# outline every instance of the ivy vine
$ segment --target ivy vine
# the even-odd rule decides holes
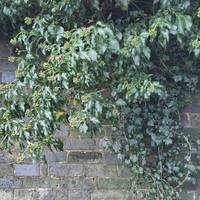
[[[62,141],[55,137],[55,131],[59,128],[61,123],[66,123],[83,133],[93,135],[98,133],[106,123],[113,126],[111,138],[104,138],[103,145],[115,152],[120,160],[133,171],[134,178],[133,191],[140,193],[144,199],[172,200],[179,199],[179,194],[187,181],[193,181],[193,175],[197,168],[193,165],[191,155],[195,148],[196,142],[183,129],[181,125],[180,112],[186,102],[188,96],[198,91],[200,70],[199,71],[200,39],[200,1],[186,0],[153,0],[149,1],[125,0],[14,0],[10,1],[0,0],[0,15],[1,33],[10,39],[14,49],[14,56],[8,59],[18,64],[17,79],[15,83],[0,86],[0,96],[2,103],[0,110],[0,130],[1,146],[11,151],[14,144],[19,144],[21,160],[27,152],[35,159],[41,159],[45,147],[62,151]],[[141,189],[144,182],[147,186],[145,193]]]

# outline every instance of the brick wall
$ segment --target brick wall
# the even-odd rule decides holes
[[[57,133],[57,137],[61,137],[65,141],[64,152],[54,152],[46,151],[46,155],[48,164],[40,163],[33,163],[28,160],[21,164],[15,164],[13,161],[14,156],[9,155],[2,152],[0,155],[0,199],[3,200],[105,200],[122,200],[124,199],[131,200],[135,199],[133,195],[127,191],[131,188],[131,181],[130,174],[127,169],[125,169],[118,164],[115,156],[107,152],[102,149],[99,137],[93,138],[86,138],[78,136],[74,131],[70,131],[67,127],[63,126],[63,131]],[[109,134],[106,131],[102,134]],[[107,127],[105,130],[109,130]]]
[[[51,152],[46,149],[47,164],[41,163],[34,163],[28,159],[22,164],[15,164],[15,155],[11,155],[4,152],[0,152],[0,200],[135,200],[137,199],[132,193],[128,192],[131,187],[131,173],[120,165],[117,161],[116,157],[110,153],[103,150],[100,141],[101,137],[110,133],[109,125],[104,127],[104,133],[100,134],[94,138],[89,138],[79,135],[72,130],[69,130],[68,126],[63,125],[61,131],[56,132],[56,136],[63,139],[64,143],[64,152]],[[197,136],[200,131],[200,104],[199,97],[194,97],[195,100],[190,104],[193,106],[189,106],[183,110],[182,120],[187,132],[194,135],[193,137]],[[4,41],[0,41],[0,65],[0,71],[2,74],[2,82],[12,81],[14,78],[15,67],[8,62],[5,58],[10,54],[7,45]],[[183,193],[182,200],[200,200],[200,196],[198,184],[188,186],[188,192]]]

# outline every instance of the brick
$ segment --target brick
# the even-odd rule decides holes
[[[14,200],[68,200],[68,191],[62,190],[54,190],[41,188],[39,189],[23,189],[15,190],[14,193]]]
[[[120,191],[119,191],[115,190],[117,191],[97,191],[91,194],[91,200],[125,200],[125,193]]]
[[[6,156],[5,158],[5,154],[1,153],[0,154],[0,163],[6,163],[7,161]]]
[[[190,116],[191,127],[195,128],[196,127],[200,128],[200,114],[195,113],[191,113]]]
[[[55,188],[60,187],[61,181],[60,179],[56,179],[48,177],[46,178],[42,178],[30,177],[26,177],[22,179],[21,178],[22,184],[22,188],[30,188],[28,189],[33,188]]]
[[[69,136],[69,126],[68,126],[65,124],[61,124],[60,127],[60,129],[57,129],[55,135],[57,138],[65,138]]]
[[[80,152],[70,152],[68,156],[68,162],[71,163],[98,163],[102,161],[102,153],[98,152],[82,152],[78,151]]]
[[[132,177],[133,175],[133,174],[129,168],[119,165],[117,167],[117,172],[119,177]]]
[[[195,113],[200,113],[200,106],[194,105],[189,105],[185,107],[182,111],[182,112]]]
[[[98,178],[97,181],[97,188],[101,190],[129,190],[131,187],[131,180],[127,178]]]
[[[93,139],[83,139],[71,138],[67,138],[66,142],[65,140],[64,149],[67,150],[94,150],[98,149],[97,144],[96,146],[96,141]]]
[[[180,197],[181,200],[199,200],[197,199],[196,198],[196,193],[194,192],[185,192],[181,194]]]
[[[68,196],[68,191],[64,190],[57,190],[56,193],[56,198],[53,200],[68,200],[69,199]]]
[[[103,125],[103,129],[102,127],[103,131],[104,135],[103,133],[104,136],[108,136],[108,137],[112,135],[113,132],[112,127],[113,129],[112,125]]]
[[[200,104],[200,94],[198,93],[196,94],[191,94],[193,95],[189,97],[190,99],[190,104],[197,106],[199,106]]]
[[[87,191],[69,191],[69,200],[90,200],[91,199],[90,196],[91,196],[89,192]]]
[[[74,177],[72,178],[63,179],[59,182],[61,183],[61,187],[64,188],[71,190],[83,190],[92,191],[95,187],[95,182],[94,178],[78,177]]]
[[[3,200],[12,200],[13,198],[13,192],[11,191],[0,190],[0,199]]]
[[[116,166],[98,164],[95,164],[91,165],[85,165],[85,168],[86,176],[91,177],[112,177],[116,176],[117,172]]]
[[[9,41],[3,40],[5,39],[0,39],[0,56],[2,57],[6,57],[11,55],[11,52],[9,48]]]
[[[83,169],[84,171],[83,165],[79,164],[66,164],[60,163],[56,163],[51,165],[50,164],[49,173],[51,176],[59,177],[63,177],[70,176],[70,177],[75,176],[82,176],[83,174]]]
[[[15,175],[18,176],[40,176],[40,168],[38,164],[16,164],[15,167]]]
[[[46,164],[40,164],[40,176],[43,177],[47,176],[48,174],[48,165]]]
[[[48,189],[27,189],[29,190],[23,189],[18,189],[14,191],[14,200],[54,200],[56,199],[56,195],[57,195],[56,191],[55,191]]]
[[[107,152],[105,152],[104,155],[104,162],[107,164],[116,165],[118,162],[117,156],[114,154]]]
[[[47,162],[63,162],[67,160],[67,153],[65,152],[55,152],[47,151],[45,154]]]
[[[0,177],[11,176],[15,173],[14,172],[13,165],[9,164],[0,164]]]
[[[95,182],[93,178],[78,177],[74,177],[72,178],[62,179],[61,182],[61,187],[66,189],[73,190],[86,190],[90,191],[94,189],[95,187]]]
[[[89,137],[89,135],[85,134],[84,134],[80,132],[76,129],[72,128],[70,128],[70,137],[80,139],[85,139],[83,138],[88,139]]]
[[[194,128],[190,127],[192,128],[184,128],[184,132],[188,135],[191,135],[193,138],[198,139],[199,137],[200,132],[200,128]]]
[[[20,188],[21,186],[21,181],[19,179],[11,178],[0,178],[0,188],[3,189],[7,189]]]
[[[184,127],[191,127],[191,124],[190,117],[189,113],[182,113],[181,116],[181,122]]]

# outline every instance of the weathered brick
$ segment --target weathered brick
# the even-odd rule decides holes
[[[130,169],[121,165],[118,165],[117,168],[118,176],[121,177],[132,177],[133,175],[133,174]]]
[[[3,190],[0,190],[0,199],[3,200],[13,200],[13,192],[9,190],[10,191],[6,190],[7,191]]]
[[[59,182],[61,183],[61,187],[64,188],[71,190],[83,190],[92,191],[95,187],[95,182],[94,178],[78,177],[74,177],[72,178],[63,179]]]
[[[125,200],[125,193],[120,191],[119,191],[115,190],[117,191],[97,191],[91,194],[91,200]]]
[[[56,199],[56,195],[57,195],[56,191],[51,190],[47,189],[30,189],[26,190],[22,189],[18,189],[14,191],[14,200],[54,200]]]
[[[103,125],[103,129],[102,127],[104,134],[104,135],[109,136],[113,133],[112,127],[113,129],[112,125]]]
[[[26,177],[22,179],[20,179],[22,182],[22,188],[56,188],[60,187],[61,181],[60,179],[56,179],[48,177],[46,178],[42,178],[30,177]]]
[[[86,176],[91,177],[112,177],[117,175],[117,171],[116,166],[98,164],[95,164],[91,165],[85,165],[85,168]]]
[[[39,164],[16,164],[15,167],[15,175],[18,176],[40,176],[40,169]]]
[[[80,132],[76,129],[72,128],[70,128],[70,137],[80,139],[85,139],[83,138],[87,139],[90,137],[86,134],[84,134]]]
[[[105,152],[104,155],[104,162],[107,164],[112,164],[116,165],[118,162],[117,156],[116,155],[109,152]]]
[[[11,176],[12,176],[14,172],[13,165],[9,164],[0,164],[0,177]]]
[[[51,164],[49,168],[49,174],[52,176],[60,177],[71,176],[69,177],[76,176],[81,176],[83,175],[83,171],[84,171],[83,165],[79,164],[68,164],[58,163],[54,163],[56,164]]]
[[[15,190],[14,195],[14,200],[68,200],[68,191],[66,190],[59,189],[55,189],[41,188],[37,189],[40,186],[36,187],[35,188],[35,189],[21,189]],[[43,187],[45,187],[44,185]]]
[[[0,178],[0,188],[3,189],[7,189],[20,188],[21,186],[21,181],[19,179],[13,178],[9,178],[9,177],[7,178]]]
[[[68,162],[71,163],[81,163],[79,162],[86,163],[98,163],[102,161],[102,153],[98,152],[82,152],[78,151],[80,152],[70,152],[68,156]]]
[[[125,178],[98,178],[97,181],[97,188],[101,190],[129,190],[131,187],[131,179]]]
[[[62,162],[66,161],[67,157],[67,153],[65,152],[55,152],[47,151],[45,154],[47,162]]]
[[[95,139],[83,139],[71,138],[67,138],[67,140],[66,140],[64,145],[64,149],[69,150],[95,150],[99,148],[97,147]]]
[[[196,193],[192,191],[193,192],[185,192],[181,194],[180,199],[183,200],[199,200],[197,199],[196,198]]]
[[[200,106],[198,105],[189,105],[185,107],[182,111],[184,114],[184,112],[191,113],[200,113]]]
[[[190,117],[189,113],[182,113],[181,116],[181,122],[184,127],[191,127],[191,124]]]
[[[69,199],[68,196],[68,191],[66,190],[57,190],[56,193],[56,198],[53,200],[68,200]]]
[[[6,163],[7,161],[6,156],[5,158],[5,154],[1,153],[0,154],[0,163]]]
[[[65,124],[61,124],[60,127],[60,129],[56,130],[55,136],[58,138],[65,138],[69,136],[69,126],[68,126]]]
[[[189,101],[191,105],[199,106],[200,104],[200,94],[198,93],[196,94],[188,95]]]
[[[69,191],[69,200],[90,200],[91,199],[90,196],[91,196],[89,192],[87,191]]]
[[[40,164],[40,176],[43,177],[47,176],[48,174],[48,165],[46,164]]]
[[[191,127],[195,128],[196,127],[200,128],[200,114],[198,113],[190,113],[190,117]]]

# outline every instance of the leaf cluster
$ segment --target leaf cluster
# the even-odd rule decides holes
[[[18,64],[17,77],[17,82],[0,88],[0,95],[3,105],[0,110],[0,135],[2,147],[10,150],[15,143],[19,144],[22,155],[28,153],[35,159],[41,159],[44,147],[62,149],[62,142],[54,136],[61,123],[66,123],[83,133],[93,135],[99,133],[104,125],[108,124],[112,126],[112,136],[103,140],[104,146],[114,151],[122,162],[131,169],[135,178],[132,190],[148,200],[168,200],[179,199],[180,192],[187,181],[192,181],[195,168],[191,159],[195,148],[195,142],[183,129],[181,125],[180,112],[189,96],[198,91],[199,84],[200,24],[200,5],[197,1],[181,0],[156,0],[148,1],[126,0],[48,0],[14,0],[10,2],[3,0],[0,2],[1,18],[0,23],[8,36],[13,35],[13,31],[17,30],[16,36],[12,38],[11,42],[15,47],[15,56],[10,59]],[[141,188],[147,185],[145,192]]]

